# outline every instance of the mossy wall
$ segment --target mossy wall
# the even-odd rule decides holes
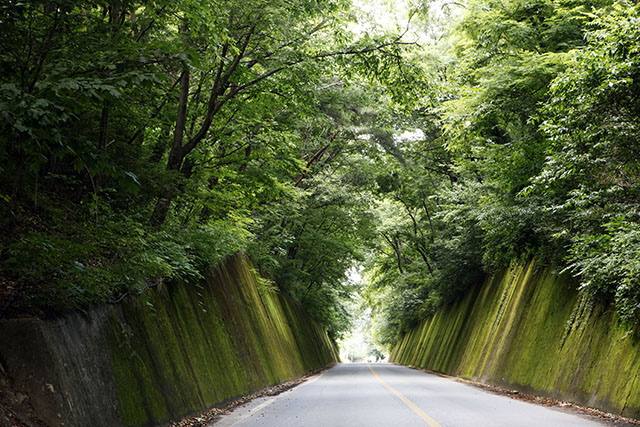
[[[157,425],[203,410],[232,398],[299,376],[337,361],[336,348],[324,331],[289,297],[260,285],[250,262],[244,255],[238,254],[219,266],[205,281],[190,284],[176,283],[152,289],[142,298],[131,298],[120,305],[98,308],[84,317],[76,314],[53,320],[15,320],[3,323],[0,332],[0,359],[16,387],[28,393],[35,410],[51,425],[131,426]]]
[[[589,306],[578,294],[575,282],[554,272],[552,268],[540,268],[533,260],[525,265],[516,265],[489,278],[451,305],[444,307],[406,334],[393,350],[391,360],[397,363],[415,366],[479,381],[579,403],[635,418],[640,418],[640,340],[618,325],[615,311],[611,308]]]

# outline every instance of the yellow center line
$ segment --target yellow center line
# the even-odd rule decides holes
[[[368,366],[369,368],[379,382],[382,384],[394,394],[408,406],[430,426],[433,427],[441,427],[438,423],[430,417],[416,405],[403,395],[395,389],[383,381],[375,371],[369,364]]]

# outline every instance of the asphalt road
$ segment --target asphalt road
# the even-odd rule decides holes
[[[214,426],[265,426],[326,427],[347,426],[351,427],[428,426],[492,427],[591,426],[603,425],[595,418],[561,409],[541,406],[495,394],[445,378],[404,367],[388,364],[340,364],[298,386],[275,397],[259,398],[239,408],[215,422]]]

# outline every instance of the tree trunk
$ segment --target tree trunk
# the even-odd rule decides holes
[[[180,95],[178,109],[174,133],[173,144],[169,156],[166,169],[168,171],[179,171],[182,165],[185,154],[183,148],[183,142],[189,92],[190,74],[187,64],[185,66],[180,85]],[[151,224],[155,227],[159,227],[165,222],[175,191],[174,185],[170,182],[163,190],[154,208],[151,218]]]

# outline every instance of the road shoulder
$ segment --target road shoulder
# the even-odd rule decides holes
[[[597,409],[583,406],[570,402],[563,401],[551,398],[524,393],[517,390],[504,388],[442,373],[414,366],[397,364],[399,366],[403,366],[412,369],[455,381],[464,384],[495,394],[530,403],[546,407],[566,413],[576,414],[587,418],[593,421],[597,421],[608,425],[622,427],[634,427],[640,425],[640,420],[631,419]]]
[[[274,402],[280,394],[306,383],[316,381],[327,370],[335,366],[334,364],[321,369],[312,371],[301,377],[275,385],[264,388],[251,394],[243,396],[224,402],[219,406],[214,407],[206,412],[177,421],[170,424],[171,427],[201,427],[220,426],[223,418],[235,414],[245,413],[246,409],[253,410],[257,407],[263,408]],[[235,423],[240,420],[234,420]]]

